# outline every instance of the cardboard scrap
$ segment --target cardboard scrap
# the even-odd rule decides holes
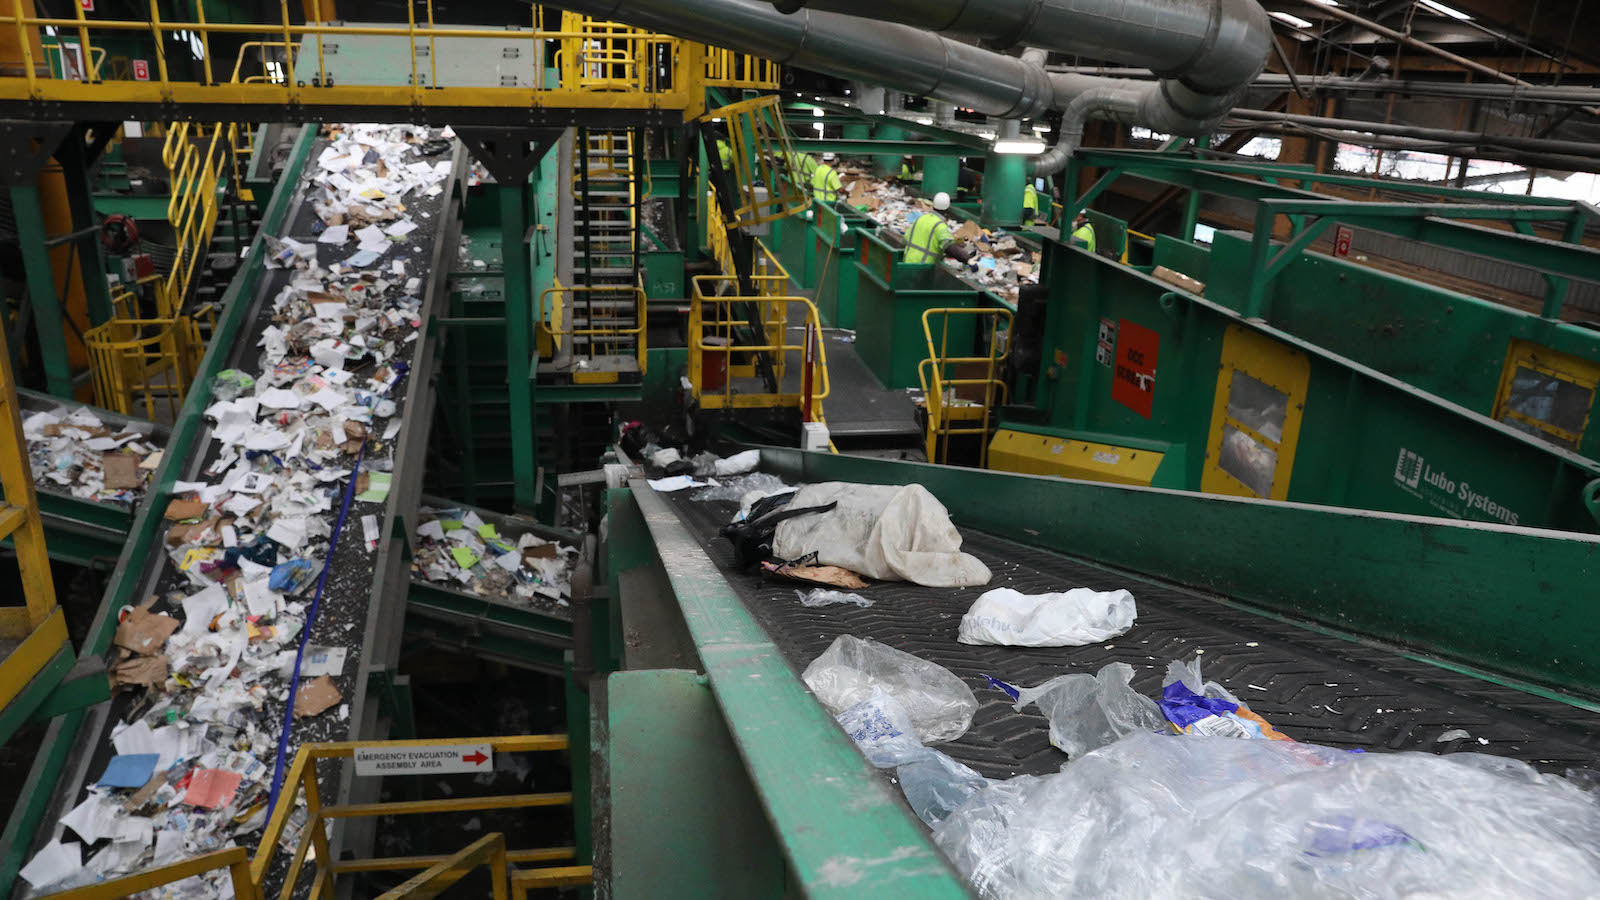
[[[163,685],[168,677],[168,664],[166,658],[161,655],[135,656],[113,665],[110,675],[113,690],[124,685],[144,685],[153,687]]]
[[[164,615],[151,613],[142,609],[134,609],[118,628],[112,643],[138,654],[155,654],[161,651],[169,637],[181,625],[177,619]]]
[[[167,520],[174,521],[179,521],[198,518],[204,514],[207,508],[205,503],[197,499],[175,499],[169,502],[164,515]]]
[[[804,582],[825,584],[854,589],[868,588],[868,583],[855,573],[847,569],[835,566],[778,565],[764,562],[763,567],[768,574]]]
[[[323,675],[307,683],[301,684],[296,694],[294,706],[294,716],[299,717],[313,716],[323,712],[341,701],[342,695],[329,676]]]
[[[101,465],[105,487],[109,489],[131,489],[140,487],[139,465],[139,458],[131,454],[119,452],[109,452],[101,454]]]
[[[957,241],[964,241],[976,239],[982,234],[982,229],[976,221],[968,220],[962,224],[959,228],[955,229],[952,235],[953,239]]]
[[[1161,281],[1181,288],[1191,293],[1203,295],[1205,284],[1191,277],[1163,266],[1158,266],[1152,271],[1152,276]]]

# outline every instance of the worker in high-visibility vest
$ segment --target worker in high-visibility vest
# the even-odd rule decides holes
[[[1034,183],[1028,183],[1025,187],[1023,202],[1022,220],[1024,224],[1040,219],[1040,195]]]
[[[898,176],[899,180],[908,182],[914,180],[915,174],[913,167],[913,158],[910,154],[903,156]]]
[[[1095,231],[1087,218],[1086,211],[1080,210],[1073,220],[1073,229],[1071,233],[1071,245],[1082,247],[1092,253],[1096,252],[1097,246]]]
[[[811,185],[813,200],[819,204],[829,205],[839,199],[842,189],[841,178],[832,166],[836,158],[834,152],[823,153],[823,161],[811,174]]]
[[[726,140],[719,138],[716,142],[719,157],[722,167],[726,170],[732,171],[733,161],[733,153],[731,147]]]
[[[915,219],[907,236],[904,262],[911,264],[935,264],[946,254],[963,260],[971,256],[960,245],[955,243],[951,230],[943,215],[949,208],[951,201],[948,193],[940,192],[935,197],[933,203],[934,211],[923,213]]]

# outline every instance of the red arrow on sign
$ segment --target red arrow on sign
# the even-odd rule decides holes
[[[489,757],[485,756],[481,751],[476,751],[471,755],[462,755],[462,761],[476,765],[480,765],[488,760]]]

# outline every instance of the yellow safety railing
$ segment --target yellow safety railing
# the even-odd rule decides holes
[[[822,421],[822,404],[830,389],[820,317],[809,298],[771,294],[740,295],[737,276],[703,275],[693,277],[689,327],[689,379],[701,409],[798,407],[809,420]],[[754,362],[735,362],[735,357],[765,354],[770,359],[779,383],[777,392],[745,392],[735,389],[734,381],[755,375]],[[749,329],[749,321],[737,315],[733,305],[755,303],[763,309],[763,344],[737,343],[740,333]],[[802,308],[800,343],[790,341],[788,307]],[[792,353],[800,360],[800,384],[788,384],[786,359]],[[770,314],[776,305],[785,309],[781,315]],[[806,385],[809,376],[810,386],[808,408]]]
[[[732,159],[734,184],[739,194],[730,226],[753,226],[794,215],[805,210],[811,203],[810,194],[799,186],[804,183],[797,165],[799,157],[793,150],[782,110],[782,98],[777,95],[762,95],[706,112],[704,118],[721,119],[725,125]],[[766,186],[764,198],[757,190],[757,184]]]
[[[564,286],[557,280],[554,286],[542,292],[539,308],[552,311],[544,327],[554,340],[554,352],[559,353],[566,349],[563,337],[588,336],[587,350],[582,353],[589,358],[613,354],[603,350],[596,351],[597,347],[617,347],[633,339],[640,373],[646,371],[647,347],[647,295],[641,282],[630,288],[619,285]],[[628,295],[633,301],[634,320],[632,325],[628,325],[608,307],[595,308],[595,294],[615,296]],[[587,307],[587,325],[583,328],[568,327],[573,310],[579,306]],[[608,319],[620,320],[609,324],[595,324]]]
[[[96,404],[125,415],[136,415],[134,408],[142,404],[144,418],[173,421],[194,378],[204,346],[194,319],[188,316],[152,318],[118,318],[90,329],[85,333]]]
[[[777,90],[781,85],[781,65],[768,59],[721,48],[708,47],[706,54],[706,86],[759,90]]]
[[[495,753],[566,751],[568,736],[556,734],[401,741],[361,741],[302,745],[296,755],[253,856],[247,859],[245,848],[235,846],[118,879],[49,895],[52,900],[111,900],[227,867],[237,897],[241,900],[259,900],[280,844],[303,803],[304,821],[294,836],[295,848],[282,883],[280,897],[308,896],[314,900],[333,895],[340,875],[362,872],[415,871],[419,874],[380,896],[387,898],[434,897],[480,866],[489,867],[494,898],[505,900],[509,888],[523,897],[529,888],[591,884],[593,870],[588,866],[565,866],[513,871],[509,866],[573,860],[576,850],[572,847],[507,850],[503,833],[491,833],[456,853],[447,855],[334,859],[328,840],[327,825],[336,819],[455,813],[499,809],[571,806],[571,792],[465,797],[430,800],[326,805],[322,802],[317,761],[353,758],[357,749],[387,749],[459,747],[464,751],[488,744]],[[299,890],[308,860],[315,867],[308,893]]]
[[[213,238],[218,214],[218,195],[223,172],[227,170],[230,142],[224,140],[231,127],[221,122],[210,126],[208,134],[193,122],[177,122],[168,130],[163,147],[163,159],[171,174],[171,196],[168,209],[168,220],[173,229],[176,251],[163,296],[171,308],[161,308],[160,315],[168,317],[179,315],[188,296],[198,263],[205,258]]]
[[[252,111],[297,106],[376,106],[411,111],[427,108],[493,107],[507,109],[554,108],[681,110],[686,120],[703,113],[708,71],[703,44],[564,14],[560,30],[541,29],[541,9],[532,5],[527,24],[486,28],[436,28],[433,0],[408,4],[406,22],[356,25],[325,22],[294,23],[300,5],[280,0],[275,21],[251,22],[214,21],[234,14],[208,15],[203,0],[196,0],[182,19],[165,20],[159,0],[136,3],[144,16],[129,19],[89,18],[78,8],[71,17],[27,15],[17,3],[0,16],[0,28],[11,28],[23,57],[22,76],[0,77],[0,99],[103,105],[108,109],[131,103],[223,104],[240,109],[242,121],[267,118]],[[556,88],[441,84],[436,40],[492,42],[497,59],[506,41],[527,41],[526,59],[539,60],[547,41],[557,42],[562,81]],[[149,81],[106,79],[102,70],[90,81],[44,78],[35,71],[33,38],[46,27],[75,38],[92,59],[91,34],[154,38]],[[410,47],[410,80],[405,86],[363,80],[362,75],[343,70],[337,83],[330,83],[324,45],[354,35],[389,37]],[[301,50],[284,55],[282,78],[234,82],[218,81],[212,70],[211,40],[216,35],[278,41]],[[167,56],[179,32],[200,41],[202,74],[195,80],[174,77]]]
[[[924,311],[922,319],[928,354],[919,364],[918,372],[927,411],[925,449],[929,462],[947,461],[949,440],[952,435],[981,435],[980,467],[986,466],[991,411],[997,401],[1004,403],[1008,389],[998,369],[1009,354],[1009,337],[1013,316],[1009,310],[1002,308],[933,308]],[[988,354],[984,356],[949,356],[951,316],[972,318],[980,326],[988,318]],[[941,336],[936,349],[931,324],[933,316],[941,316]],[[951,367],[973,369],[980,365],[984,367],[982,377],[951,371]],[[980,400],[962,397],[962,393],[973,393],[970,388],[979,388]]]
[[[0,539],[11,537],[21,580],[20,592],[8,584],[0,593],[0,640],[11,646],[0,658],[0,710],[9,705],[67,644],[67,631],[62,610],[57,603],[40,514],[21,423],[21,417],[4,329],[0,329],[0,508]]]

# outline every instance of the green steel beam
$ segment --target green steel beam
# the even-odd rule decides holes
[[[45,241],[48,237],[36,183],[10,186],[11,203],[16,223],[19,249],[22,258],[29,301],[48,393],[69,400],[75,396],[65,334],[66,320]]]
[[[985,175],[982,187],[981,219],[984,223],[1010,228],[1020,226],[1022,217],[1022,207],[1029,166],[1029,158],[1019,155],[989,153],[985,159]]]
[[[1153,170],[1182,171],[1187,170],[1258,178],[1291,180],[1306,184],[1329,184],[1366,190],[1375,190],[1454,198],[1482,202],[1485,192],[1331,173],[1320,174],[1298,166],[1266,162],[1256,163],[1206,159],[1168,154],[1161,151],[1146,151],[1081,148],[1074,155],[1085,165],[1100,167],[1122,166],[1130,173],[1160,181],[1167,179],[1149,173]],[[1523,205],[1570,206],[1570,200],[1527,196],[1518,198]]]
[[[61,166],[71,223],[70,232],[88,228],[98,223],[92,197],[92,176],[84,140],[86,128],[81,124],[73,129],[57,150],[55,157]],[[74,264],[82,281],[88,319],[91,326],[101,325],[113,317],[109,286],[105,277],[106,263],[104,250],[98,230],[85,233],[74,239]]]
[[[533,402],[540,405],[600,402],[624,402],[640,400],[642,396],[642,385],[638,383],[614,383],[604,384],[540,385]]]
[[[123,214],[140,221],[152,220],[167,221],[170,195],[131,195],[96,193],[93,200],[96,212],[101,215]]]
[[[713,696],[788,863],[794,889],[813,900],[881,895],[902,898],[966,898],[967,889],[936,850],[924,829],[904,809],[828,713],[813,698],[735,592],[665,502],[642,481],[634,481],[631,494],[666,572],[701,660]]]
[[[804,152],[820,152],[829,151],[846,154],[859,155],[891,156],[896,159],[906,155],[921,157],[967,157],[979,154],[973,148],[940,142],[925,141],[874,139],[796,139],[791,142],[795,149]]]
[[[798,103],[786,104],[787,109],[804,109],[809,116],[812,108],[822,108],[828,115],[823,117],[824,121],[831,116],[839,116],[885,124],[928,136],[936,140],[968,147],[978,152],[970,155],[979,155],[988,149],[990,142],[970,133],[943,128],[932,124],[924,124],[912,119],[886,115],[869,114],[855,108],[821,100],[809,100]]]
[[[502,265],[504,275],[506,359],[509,371],[515,372],[527,365],[536,370],[537,358],[533,343],[533,309],[538,300],[531,291],[531,263],[524,237],[530,222],[529,185],[519,183],[495,186],[501,215]],[[510,377],[509,388],[515,506],[520,509],[533,510],[537,502],[538,490],[537,482],[538,450],[533,411],[533,378]]]
[[[1195,236],[1201,203],[1203,198],[1201,192],[1190,189],[1186,199],[1180,235],[1185,242],[1193,243]],[[1209,148],[1211,143],[1211,137],[1207,135],[1195,140],[1196,148],[1202,150]]]
[[[499,602],[413,579],[407,596],[408,607],[437,613],[478,623],[523,632],[528,640],[542,640],[546,643],[564,647],[570,646],[573,635],[571,620]]]

